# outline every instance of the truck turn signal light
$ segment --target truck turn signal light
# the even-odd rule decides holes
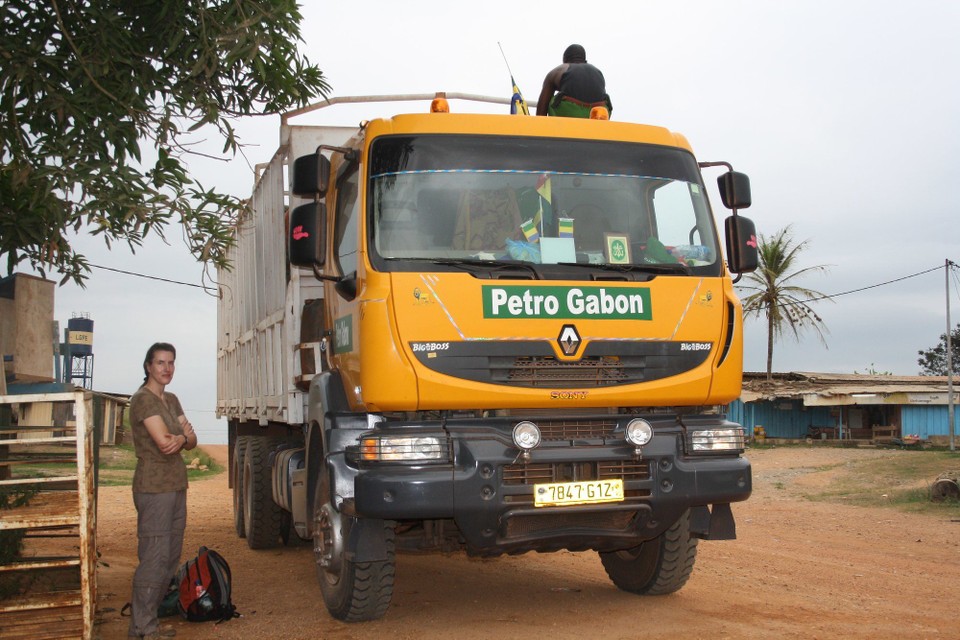
[[[590,114],[590,119],[603,120],[609,120],[609,112],[606,107],[600,106],[596,106],[591,109]]]

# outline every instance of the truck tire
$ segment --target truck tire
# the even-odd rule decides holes
[[[613,583],[623,591],[644,595],[664,595],[676,592],[683,587],[692,572],[695,561],[698,540],[689,535],[689,510],[667,530],[656,538],[631,549],[599,553],[602,565]]]
[[[382,533],[387,552],[387,560],[375,562],[355,562],[347,557],[345,546],[354,518],[338,512],[332,502],[328,475],[324,469],[316,494],[313,512],[313,542],[318,582],[327,609],[333,618],[346,622],[359,622],[379,619],[387,612],[392,596],[395,571],[394,540],[394,530],[390,522],[384,520]]]
[[[238,436],[235,441],[232,461],[231,474],[233,497],[233,510],[235,529],[239,538],[245,538],[246,534],[244,521],[243,498],[243,477],[244,459],[246,451],[248,436]]]
[[[271,448],[277,444],[273,439],[251,436],[248,441],[243,463],[243,519],[248,547],[252,549],[266,549],[278,547],[280,543],[280,532],[282,520],[282,508],[273,501],[271,470],[267,463],[267,457]]]

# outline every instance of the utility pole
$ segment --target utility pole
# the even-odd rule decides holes
[[[946,358],[948,382],[948,411],[949,445],[950,451],[955,451],[955,423],[954,404],[953,381],[953,373],[951,327],[950,310],[950,270],[951,266],[955,266],[949,259],[945,259],[946,302],[946,320],[947,324],[946,343],[947,354]]]

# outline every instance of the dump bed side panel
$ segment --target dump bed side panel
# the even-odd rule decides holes
[[[218,354],[217,377],[217,416],[244,421],[302,423],[304,419],[304,393],[296,384],[303,376],[299,351],[301,312],[308,300],[322,299],[323,287],[309,271],[289,267],[286,258],[287,210],[306,201],[289,195],[289,168],[294,158],[314,152],[320,144],[341,145],[357,130],[353,127],[285,126],[281,138],[287,141],[266,164],[256,166],[257,177],[251,197],[249,212],[238,222],[235,246],[227,253],[232,269],[219,271],[217,338]]]

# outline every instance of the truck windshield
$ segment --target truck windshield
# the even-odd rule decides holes
[[[682,149],[635,143],[493,136],[428,135],[385,137],[374,141],[371,149],[368,201],[370,255],[375,267],[384,270],[424,270],[423,260],[446,266],[455,260],[559,265],[571,271],[582,266],[619,266],[626,270],[647,268],[658,273],[695,273],[710,275],[720,274],[717,239],[706,195],[694,157]]]

